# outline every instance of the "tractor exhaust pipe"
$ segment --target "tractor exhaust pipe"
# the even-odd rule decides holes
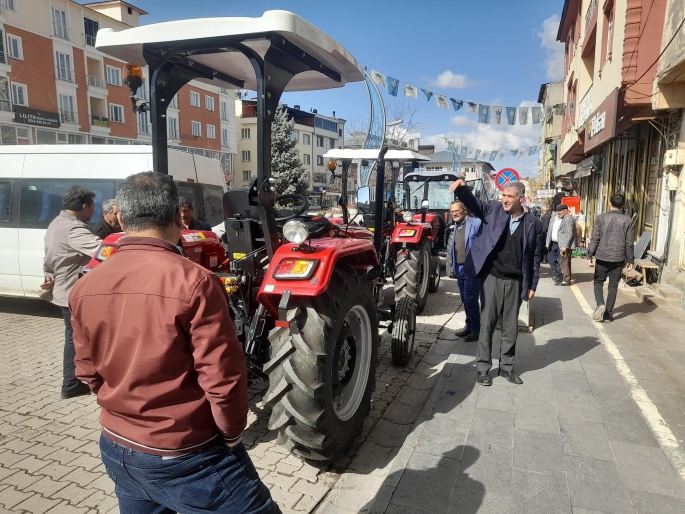
[[[375,215],[374,245],[379,256],[381,255],[382,236],[384,205],[384,187],[385,165],[385,156],[388,150],[388,147],[383,147],[379,153],[376,169]]]

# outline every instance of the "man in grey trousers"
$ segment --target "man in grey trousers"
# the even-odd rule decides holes
[[[588,253],[589,265],[593,266],[592,257],[596,258],[594,277],[594,291],[597,307],[593,315],[593,320],[600,322],[613,322],[613,309],[623,268],[632,269],[634,260],[634,226],[631,218],[621,213],[625,202],[624,195],[616,194],[610,198],[611,209],[607,212],[597,216],[593,225],[592,236]],[[604,300],[603,285],[607,278],[609,278],[608,294],[606,304]]]

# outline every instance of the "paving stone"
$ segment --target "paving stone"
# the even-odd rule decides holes
[[[461,459],[461,454],[458,450],[463,449],[468,433],[468,422],[461,426],[455,426],[453,419],[441,418],[435,418],[427,421],[418,443],[415,448],[415,452],[427,455],[433,455],[439,457],[452,452],[452,458]]]
[[[418,418],[423,406],[422,404],[412,405],[407,405],[397,402],[393,402],[388,408],[384,414],[383,417],[389,421],[396,424],[405,425],[411,424]]]
[[[399,447],[387,447],[379,445],[369,440],[363,443],[350,465],[349,468],[361,474],[370,475],[386,476],[389,471],[389,467],[392,461],[399,451]]]
[[[571,514],[571,506],[565,473],[538,473],[520,469],[513,469],[512,477],[511,511],[529,514]]]
[[[43,497],[37,494],[35,494],[21,503],[15,506],[15,510],[24,510],[32,513],[33,514],[43,514],[57,505],[59,501]]]
[[[91,495],[87,497],[78,504],[79,507],[87,506],[85,507],[95,508],[99,511],[106,511],[115,506],[118,505],[118,501],[115,496],[103,492],[98,490],[94,490]]]
[[[507,496],[511,495],[511,468],[512,450],[496,447],[486,443],[474,442],[467,445],[464,449],[458,476],[454,489],[478,490]]]
[[[316,504],[329,492],[329,488],[323,485],[319,484],[310,484],[307,480],[301,479],[295,484],[290,488],[290,492],[301,493],[314,499]]]
[[[627,487],[665,495],[673,496],[685,499],[685,488],[681,477],[676,474],[660,448],[656,448],[626,443],[612,441],[611,445],[620,471]]]
[[[551,370],[554,390],[555,392],[569,393],[579,395],[591,395],[592,391],[584,373],[565,371]]]
[[[87,471],[82,468],[76,468],[68,474],[62,478],[67,481],[72,482],[81,486],[86,486],[103,474],[97,473]]]
[[[482,443],[510,449],[513,447],[514,425],[514,413],[484,409],[475,409],[471,425],[468,434],[467,445]]]
[[[93,494],[93,490],[87,489],[72,483],[70,483],[64,488],[57,492],[52,496],[63,499],[68,501],[70,504],[75,505],[79,503],[85,499]]]
[[[369,437],[370,440],[381,446],[390,447],[400,447],[406,438],[412,430],[412,425],[403,425],[392,423],[385,419],[380,419]]]
[[[614,457],[609,442],[609,438],[604,425],[600,423],[596,423],[581,421],[573,421],[566,419],[560,420],[561,432],[561,439],[563,447],[563,454],[604,460],[614,462]]]
[[[516,392],[514,388],[500,386],[500,387],[491,386],[489,387],[485,387],[479,386],[479,390],[477,404],[477,408],[484,409],[498,410],[508,412],[515,412],[515,404]]]
[[[88,507],[76,507],[67,503],[68,502],[63,502],[50,509],[46,514],[83,514],[88,513],[89,509]]]
[[[513,467],[544,473],[557,472],[561,473],[565,471],[562,447],[559,434],[553,434],[516,429],[514,437]]]
[[[451,498],[452,490],[458,475],[460,464],[459,460],[415,453],[409,461],[407,468],[403,474],[396,491],[391,500],[393,504],[433,512],[447,512]]]
[[[627,489],[637,514],[680,513],[685,512],[685,500],[675,497],[652,493],[635,489]]]
[[[617,467],[615,463],[588,458],[565,456],[567,472],[571,494],[571,501],[575,513],[577,509],[595,510],[612,514],[623,514],[631,511],[631,502]]]
[[[11,485],[20,490],[24,490],[30,485],[37,481],[42,477],[38,476],[34,476],[27,473],[23,470],[17,470],[17,471],[3,480],[3,484],[7,484]]]
[[[29,498],[35,494],[32,492],[19,490],[14,487],[8,487],[10,488],[3,489],[0,498],[0,505],[1,505],[8,509],[11,509]]]
[[[559,392],[555,392],[557,410],[559,418],[572,420],[594,422],[602,422],[602,417],[595,401],[594,397],[586,395],[581,395]]]
[[[516,428],[555,434],[559,434],[559,423],[556,405],[543,402],[539,402],[519,401],[517,397],[516,407],[515,422]]]

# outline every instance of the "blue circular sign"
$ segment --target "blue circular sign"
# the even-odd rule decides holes
[[[509,182],[516,181],[520,180],[520,176],[518,172],[512,168],[504,168],[497,173],[495,177],[495,182],[496,186],[499,190],[503,190],[505,185]]]

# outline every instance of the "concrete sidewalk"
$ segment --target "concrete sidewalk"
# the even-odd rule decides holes
[[[394,418],[383,417],[317,512],[322,513],[371,512],[376,513],[577,513],[685,513],[685,478],[682,474],[685,377],[679,363],[685,363],[685,319],[682,311],[635,305],[626,294],[619,295],[615,324],[593,323],[588,314],[594,306],[590,271],[582,260],[574,260],[576,286],[554,287],[548,267],[544,267],[538,293],[531,306],[536,331],[519,335],[519,368],[524,384],[517,387],[497,377],[490,388],[477,386],[474,360],[476,345],[453,337],[460,320],[447,324],[389,410],[394,410]]]

